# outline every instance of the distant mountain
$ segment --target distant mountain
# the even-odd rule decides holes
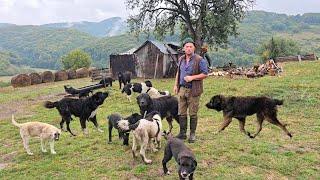
[[[56,23],[41,25],[42,27],[55,28],[66,28],[78,30],[82,32],[85,32],[93,36],[100,37],[105,37],[119,35],[124,34],[128,29],[125,20],[119,17],[115,17],[107,19],[99,22],[90,22],[84,21],[80,22],[60,23]]]
[[[0,23],[0,28],[12,26],[17,26],[15,24],[5,23]]]

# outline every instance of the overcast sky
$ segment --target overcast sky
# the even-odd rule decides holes
[[[89,21],[97,22],[115,16],[125,17],[129,14],[124,3],[126,0],[0,0],[0,23],[27,24],[41,24],[57,22],[66,22]],[[316,12],[320,13],[320,0],[256,0],[256,5],[252,8],[255,10],[263,10],[273,12],[291,14],[302,14],[308,12]]]

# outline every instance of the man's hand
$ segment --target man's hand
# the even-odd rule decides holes
[[[186,82],[191,82],[193,79],[193,77],[191,76],[185,76],[184,79]]]
[[[178,86],[176,85],[175,84],[173,90],[175,94],[178,94]]]

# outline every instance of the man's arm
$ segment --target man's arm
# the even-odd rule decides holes
[[[208,75],[207,76],[208,72],[208,69],[206,61],[203,58],[201,61],[200,59],[199,66],[200,70],[200,74],[197,75],[187,76],[184,78],[186,82],[190,82],[194,80],[201,80],[205,79]]]

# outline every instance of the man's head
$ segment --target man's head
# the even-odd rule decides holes
[[[186,55],[192,55],[195,51],[195,44],[192,38],[187,38],[183,40],[183,47]]]

